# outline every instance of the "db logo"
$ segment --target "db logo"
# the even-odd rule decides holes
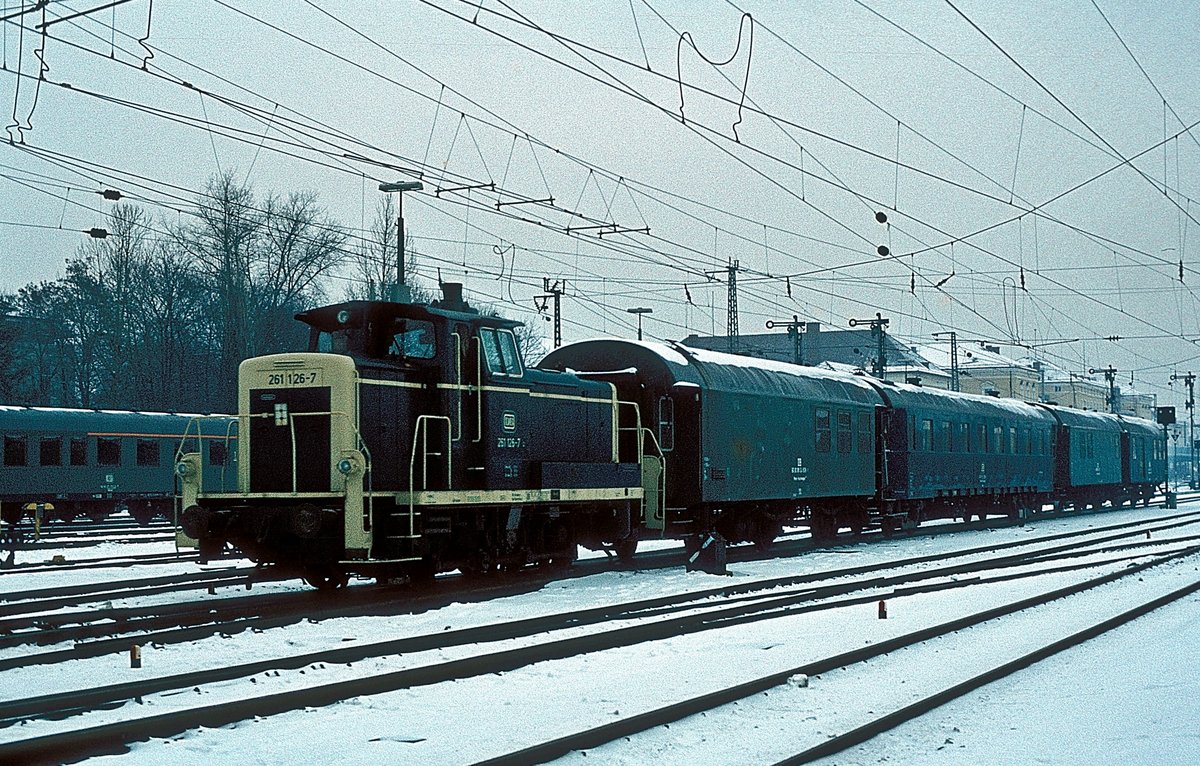
[[[516,430],[516,414],[511,411],[505,411],[502,415],[502,427],[505,432],[512,432]]]

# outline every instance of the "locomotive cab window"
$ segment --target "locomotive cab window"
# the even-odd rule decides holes
[[[4,465],[10,467],[18,467],[27,465],[27,444],[26,437],[22,436],[4,436]]]
[[[213,440],[209,444],[209,463],[214,466],[225,466],[227,458],[227,449],[226,444],[222,441]]]
[[[314,337],[310,344],[310,351],[346,355],[360,351],[362,344],[362,331],[356,327],[348,327],[331,332],[314,330]]]
[[[387,356],[391,358],[408,359],[432,359],[436,354],[435,332],[432,322],[425,320],[396,319],[392,324]]]
[[[480,338],[489,369],[493,375],[503,375],[513,377],[520,377],[524,374],[514,335],[508,330],[503,329],[481,328],[480,333]]]

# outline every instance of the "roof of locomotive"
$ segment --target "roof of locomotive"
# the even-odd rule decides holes
[[[440,307],[437,300],[432,304],[355,300],[325,306],[308,310],[295,315],[296,319],[320,330],[330,332],[349,326],[370,322],[388,321],[397,318],[467,322],[512,329],[524,323],[497,316],[483,314],[471,309],[464,311]],[[343,311],[347,312],[348,318],[344,320],[340,318]]]
[[[876,391],[861,377],[822,369],[675,345],[671,346],[650,342],[607,338],[581,341],[554,350],[539,363],[538,367],[587,373],[636,374],[642,379],[664,389],[674,385],[694,385],[706,390],[734,393],[760,393],[826,401],[877,404],[881,401]]]

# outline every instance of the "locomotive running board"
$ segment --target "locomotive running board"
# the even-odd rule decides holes
[[[645,493],[639,486],[618,488],[499,490],[448,490],[393,494],[397,505],[432,506],[467,505],[486,505],[589,502],[610,501],[641,500]]]

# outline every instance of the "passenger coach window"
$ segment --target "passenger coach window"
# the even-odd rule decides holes
[[[4,465],[11,467],[25,466],[27,463],[27,446],[26,437],[22,436],[4,436]]]
[[[920,421],[920,427],[918,433],[918,449],[927,452],[932,450],[933,422],[931,419],[924,419]]]
[[[852,449],[852,417],[850,412],[837,411],[837,449],[838,453],[845,454],[850,453]]]
[[[72,438],[70,442],[70,466],[86,466],[88,463],[88,444],[86,438]]]
[[[1005,438],[1004,427],[998,425],[993,427],[992,432],[992,446],[996,454],[1001,454],[1005,452]]]
[[[674,423],[673,400],[666,395],[659,398],[658,436],[659,448],[664,452],[672,451],[674,438]]]
[[[860,454],[868,454],[872,452],[871,426],[871,412],[859,412],[857,419],[857,449]]]
[[[831,451],[831,428],[830,411],[818,408],[815,412],[815,447],[817,452],[822,452],[827,453]]]
[[[42,438],[40,442],[40,465],[45,466],[62,466],[62,442],[61,438]]]
[[[136,461],[138,466],[158,466],[160,463],[160,453],[159,444],[156,440],[138,439],[136,445]]]
[[[222,441],[212,441],[209,445],[209,461],[212,466],[224,466],[227,458],[227,449],[226,444]]]
[[[99,465],[118,466],[121,462],[121,445],[119,439],[101,437],[97,439],[97,461]]]
[[[956,441],[956,446],[959,452],[971,452],[969,439],[970,432],[968,423],[958,423],[956,426],[958,431],[958,435]]]

